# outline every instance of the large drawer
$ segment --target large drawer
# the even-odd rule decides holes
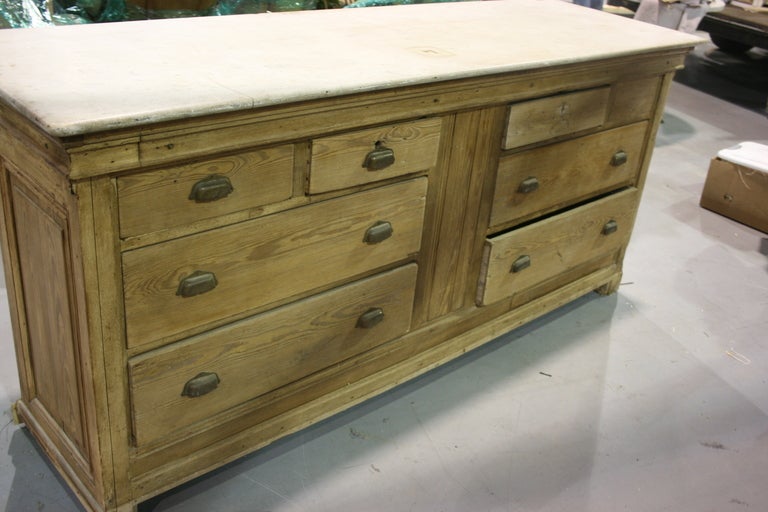
[[[124,238],[179,226],[229,213],[261,206],[290,198],[293,191],[293,145],[286,145],[200,161],[186,165],[127,175],[117,179],[120,226],[120,235]]]
[[[483,305],[492,303],[541,284],[592,260],[615,253],[628,242],[639,197],[638,189],[631,188],[487,240],[478,294],[478,304]]]
[[[435,166],[437,159],[442,122],[440,118],[428,118],[411,122],[407,122],[315,139],[312,141],[311,166],[309,184],[309,193],[314,194],[369,183],[408,174],[426,171]]]
[[[640,167],[647,123],[642,122],[628,126],[522,152],[502,158],[498,169],[490,222],[491,228],[502,225],[506,225],[573,204],[597,194],[634,183]]]
[[[415,263],[351,284],[233,324],[133,359],[129,363],[135,442],[141,446],[174,431],[200,421],[214,418],[217,414],[367,350],[409,331],[417,271]]]
[[[424,213],[427,178],[417,178],[412,180],[334,199],[225,227],[130,251],[123,253],[123,270],[127,341],[129,348],[153,341],[188,334],[204,326],[220,324],[230,317],[242,316],[245,312],[305,295],[315,290],[408,258],[419,251]]]

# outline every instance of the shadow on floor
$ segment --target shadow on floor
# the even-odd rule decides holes
[[[397,445],[398,439],[405,439],[424,422],[432,423],[436,416],[448,414],[459,404],[471,402],[474,397],[488,393],[511,375],[536,372],[541,361],[546,361],[553,352],[565,349],[571,342],[598,337],[596,333],[611,323],[617,303],[617,295],[606,297],[588,294],[416,379],[292,435],[283,438],[251,455],[247,456],[141,504],[139,512],[170,510],[201,510],[210,505],[217,506],[235,501],[244,511],[258,503],[265,510],[270,509],[269,496],[263,490],[238,480],[243,475],[253,475],[261,470],[286,474],[280,487],[281,498],[289,501],[300,496],[305,487],[315,488],[317,479],[336,472],[351,460],[356,460],[384,445]],[[579,462],[571,467],[589,467],[592,463],[597,432],[593,429],[579,432],[575,428],[560,440],[542,439],[540,445],[533,444],[529,449],[538,453],[578,451],[570,454]],[[567,470],[556,475],[554,471],[542,485],[532,486],[517,495],[517,499],[529,504],[538,503],[545,497],[554,495],[573,483]],[[553,322],[579,310],[591,312],[593,321],[579,324],[568,336],[546,336]],[[324,466],[322,471],[310,471],[298,479],[292,461],[300,451],[312,467]],[[368,493],[355,497],[356,489],[350,489],[344,509],[359,510]],[[592,411],[592,419],[600,416],[601,395],[596,393],[580,406]],[[376,418],[366,418],[376,411],[385,417],[379,431],[375,431]],[[483,366],[461,379],[462,373],[472,364]],[[236,498],[222,496],[231,488],[236,488],[239,494]],[[538,373],[545,384],[551,375]],[[529,470],[524,463],[519,469],[522,473]],[[211,495],[213,499],[209,503],[203,493]],[[494,467],[493,461],[487,461],[487,467]],[[606,343],[601,349],[607,353],[608,347]],[[418,410],[417,420],[410,418]],[[525,481],[521,473],[518,480]]]
[[[80,506],[78,500],[50,463],[27,429],[10,426],[6,427],[11,431],[8,446],[8,454],[14,469],[14,478],[8,493],[8,498],[5,510],[12,512],[34,512],[38,511],[79,512],[83,510]]]

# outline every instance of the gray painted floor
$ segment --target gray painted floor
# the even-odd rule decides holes
[[[768,238],[764,234],[697,207],[709,160],[717,150],[747,139],[768,144],[768,121],[759,104],[750,110],[676,82],[669,98],[636,228],[625,263],[624,283],[613,297],[587,296],[411,383],[295,435],[144,505],[143,511],[311,512],[656,511],[768,511]],[[19,396],[4,288],[0,294],[0,392],[0,509],[13,512],[74,511],[82,510],[43,458],[25,430],[11,424],[9,405]],[[703,60],[719,57],[711,45],[696,51]],[[748,59],[765,70],[766,53],[754,53]],[[708,76],[690,64],[699,81]]]

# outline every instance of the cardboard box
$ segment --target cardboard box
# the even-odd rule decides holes
[[[734,154],[738,156],[738,152],[730,154],[725,150],[711,161],[700,202],[701,206],[766,233],[768,233],[768,161],[750,159],[730,158]],[[758,151],[768,150],[767,146],[757,147]],[[732,161],[736,159],[739,163]]]

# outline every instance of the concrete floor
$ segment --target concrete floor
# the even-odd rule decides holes
[[[692,80],[708,80],[707,62],[723,57],[710,45],[700,49],[672,89],[633,238],[626,258],[624,282],[617,294],[606,298],[591,294],[411,383],[299,433],[144,505],[142,511],[311,512],[467,512],[768,511],[768,237],[761,233],[697,207],[709,159],[719,150],[746,139],[768,144],[768,119],[763,111],[767,91],[756,85],[762,104],[736,106],[742,96],[725,101],[690,87]],[[7,314],[5,289],[0,294],[0,400],[0,509],[12,512],[82,510],[23,429],[11,424],[9,406],[19,395]],[[754,52],[739,62],[763,73],[768,53]]]

